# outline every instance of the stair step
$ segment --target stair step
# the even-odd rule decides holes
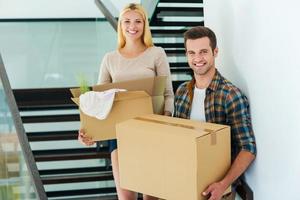
[[[118,199],[117,195],[100,195],[102,196],[97,196],[92,197],[90,196],[86,197],[82,197],[66,198],[69,200],[83,200],[81,199],[88,200],[118,200]],[[136,199],[140,200],[143,200],[143,196],[142,194],[138,194],[138,198]]]
[[[105,188],[97,188],[74,190],[68,190],[54,191],[50,191],[46,192],[48,198],[49,197],[63,197],[72,196],[85,195],[102,194],[116,193],[116,188],[114,187],[109,187]]]
[[[33,152],[36,162],[53,161],[72,160],[91,159],[110,158],[110,154],[107,147],[104,147],[100,148],[100,151],[96,151],[96,148],[87,148],[69,149],[65,149],[45,150],[37,150],[33,151]]]
[[[159,46],[163,48],[184,48],[184,43],[155,43],[155,46]]]
[[[45,115],[27,116],[21,116],[22,122],[25,123],[42,123],[59,122],[76,121],[80,121],[79,114],[66,114],[64,115]]]
[[[80,197],[67,198],[67,200],[84,200],[82,199],[87,200],[118,200],[118,199],[117,195],[102,195],[100,196],[96,195],[98,196],[94,196]],[[56,199],[52,199],[55,200],[66,200],[66,198],[54,198]],[[50,200],[53,198],[48,199]],[[138,199],[141,200],[143,199]]]
[[[156,10],[157,14],[156,16],[157,18],[166,17],[179,17],[177,16],[184,17],[189,17],[194,16],[201,17],[199,16],[203,17],[203,7],[157,7]]]
[[[160,3],[203,3],[203,0],[160,0]]]
[[[190,68],[187,62],[175,62],[177,63],[171,62],[173,63],[168,63],[170,64],[170,68],[188,68],[186,69]]]
[[[166,49],[165,51],[168,57],[169,56],[180,56],[185,55],[185,50],[184,49],[180,49],[170,50]]]
[[[200,26],[204,26],[204,21],[189,21],[191,22],[187,21],[162,21],[159,19],[155,20],[153,20],[150,25],[153,27],[154,26],[185,26],[189,27]]]
[[[28,132],[27,135],[28,139],[30,142],[43,141],[50,141],[67,140],[77,140],[78,136],[78,130],[73,130],[71,131],[62,131],[36,132]]]
[[[50,184],[55,184],[70,183],[83,182],[102,181],[113,180],[113,176],[111,171],[106,171],[108,172],[92,173],[77,174],[61,175],[42,176],[41,177],[42,183],[47,185]]]
[[[97,172],[111,171],[112,170],[111,166],[107,167],[108,166],[101,166],[97,167],[91,167],[73,168],[55,169],[39,170],[39,173],[41,176],[46,175],[50,175],[67,174],[86,173]]]
[[[183,37],[183,33],[188,29],[171,30],[173,29],[154,29],[156,30],[151,30],[152,36],[155,37],[178,37],[182,38]]]
[[[193,73],[192,69],[184,67],[179,67],[177,68],[170,68],[171,74],[176,74],[180,73],[181,74],[185,74],[192,75]]]
[[[67,103],[63,105],[59,104],[53,105],[33,105],[31,106],[27,105],[21,106],[23,105],[18,106],[19,111],[32,111],[49,110],[65,110],[74,109],[78,109],[78,106],[75,104],[71,102],[69,104]],[[31,102],[34,104],[38,104],[40,102]]]
[[[13,91],[18,107],[20,111],[38,110],[59,109],[64,109],[77,108],[77,106],[72,102],[71,98],[72,96],[70,91],[69,88],[40,88],[38,89],[14,89]]]

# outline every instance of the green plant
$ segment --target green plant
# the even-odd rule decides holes
[[[80,88],[80,93],[83,94],[86,92],[90,91],[90,86],[89,88],[87,80],[84,74],[80,74],[78,77],[78,80]]]

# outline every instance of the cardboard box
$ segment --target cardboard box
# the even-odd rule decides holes
[[[153,113],[152,103],[151,98],[146,92],[142,91],[128,91],[126,92],[122,92],[116,93],[114,101],[113,106],[107,118],[103,120],[100,120],[94,117],[91,117],[87,115],[80,110],[80,114],[81,128],[83,128],[88,136],[92,137],[92,140],[95,141],[114,139],[116,138],[116,133],[115,124],[141,115]],[[72,98],[72,99],[79,107],[79,98]]]
[[[205,199],[201,194],[210,184],[221,179],[226,173],[230,167],[231,163],[230,130],[229,126],[215,124],[189,120],[157,115],[152,114],[128,120],[117,125],[118,157],[119,161],[120,181],[121,187],[131,190],[169,200],[200,200]],[[229,187],[226,193],[230,191]]]
[[[166,85],[166,76],[155,76],[157,77],[153,77],[141,79],[127,81],[111,83],[98,85],[92,87],[93,91],[102,91],[114,88],[125,89],[129,91],[143,91],[147,92],[147,94],[151,96],[152,100],[153,108],[153,112],[156,114],[163,114],[164,112],[164,93]],[[71,94],[72,92],[73,97],[79,97],[80,95],[80,89],[78,88],[73,88],[75,89],[71,89]]]

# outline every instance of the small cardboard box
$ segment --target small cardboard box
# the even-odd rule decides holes
[[[201,200],[206,199],[201,194],[210,184],[221,179],[226,173],[230,167],[231,161],[230,134],[230,127],[228,126],[170,117],[157,115],[152,114],[131,119],[118,124],[117,125],[118,156],[119,162],[120,181],[121,187],[131,190],[169,200]],[[226,192],[230,192],[230,187]]]
[[[94,117],[89,116],[84,113],[80,110],[80,114],[81,128],[83,128],[86,134],[91,137],[93,141],[98,141],[102,140],[115,139],[116,137],[116,131],[115,127],[116,123],[118,123],[141,115],[154,113],[153,112],[151,97],[145,92],[143,91],[129,91],[125,92],[121,92],[117,93],[116,92],[114,101],[113,106],[107,118],[103,120],[100,120]],[[79,98],[72,98],[72,99],[79,107]]]
[[[111,83],[106,84],[96,85],[92,87],[93,91],[102,91],[114,88],[123,89],[125,89],[129,91],[144,91],[149,95],[151,96],[152,100],[153,108],[153,112],[156,114],[163,114],[164,112],[164,93],[166,85],[166,76],[158,76],[154,77],[146,78],[141,79],[126,81]],[[78,88],[74,88],[70,90],[74,98],[75,97],[79,97],[80,95],[80,89]]]

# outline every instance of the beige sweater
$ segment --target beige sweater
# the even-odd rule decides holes
[[[98,84],[131,80],[151,77],[158,76],[167,76],[167,80],[165,94],[165,111],[173,112],[173,105],[174,97],[171,80],[169,65],[165,51],[160,47],[150,47],[138,56],[134,58],[126,58],[120,54],[118,50],[111,52],[107,53],[104,57],[101,65],[100,72],[98,80]]]

